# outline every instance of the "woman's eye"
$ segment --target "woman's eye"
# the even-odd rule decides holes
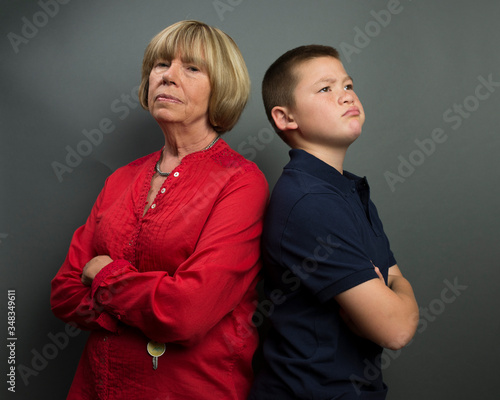
[[[161,61],[163,62],[160,62],[156,63],[155,67],[158,68],[168,68],[169,66],[169,64],[165,62]]]
[[[194,66],[192,66],[188,67],[189,70],[194,72],[198,72],[200,70],[199,68]]]

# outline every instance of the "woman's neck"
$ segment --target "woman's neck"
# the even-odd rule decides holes
[[[192,131],[177,129],[171,127],[167,130],[162,127],[165,139],[165,144],[162,153],[160,168],[163,172],[169,172],[179,165],[184,157],[192,153],[206,149],[219,136],[217,132],[211,127],[194,132]]]

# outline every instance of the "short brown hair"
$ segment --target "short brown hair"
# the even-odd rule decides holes
[[[266,115],[277,133],[281,136],[281,132],[275,125],[271,112],[273,108],[277,106],[292,107],[295,101],[294,96],[294,91],[297,84],[297,74],[295,73],[296,67],[305,61],[315,58],[322,57],[332,57],[341,60],[338,51],[332,47],[321,45],[304,45],[288,51],[278,58],[268,69],[265,74],[262,84],[262,94]]]
[[[208,118],[213,128],[219,133],[223,133],[232,129],[238,120],[248,100],[250,89],[250,80],[246,65],[239,49],[231,37],[219,29],[194,20],[178,22],[166,28],[155,36],[148,45],[145,51],[142,67],[142,77],[139,92],[139,98],[143,108],[148,109],[149,76],[155,62],[159,59],[171,60],[180,54],[183,60],[190,62],[194,62],[207,68],[211,89],[208,111]]]

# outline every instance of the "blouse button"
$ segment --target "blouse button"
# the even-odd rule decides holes
[[[151,209],[154,209],[156,206],[156,204],[153,204],[151,207]]]
[[[166,189],[164,188],[162,188],[161,191],[162,194],[165,193]]]
[[[175,172],[173,175],[175,176],[173,177],[178,177],[179,176],[179,172]]]

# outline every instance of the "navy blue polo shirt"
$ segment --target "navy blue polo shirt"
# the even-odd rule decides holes
[[[333,297],[368,280],[377,278],[373,264],[379,268],[387,283],[388,268],[396,264],[375,206],[371,200],[367,181],[346,171],[342,174],[332,167],[305,151],[294,149],[289,152],[291,160],[286,166],[273,191],[265,222],[263,236],[264,287],[271,325],[263,346],[265,365],[257,376],[249,399],[260,400],[315,399],[385,399],[387,390],[382,378],[380,365],[381,347],[352,333],[339,315],[339,306]]]

